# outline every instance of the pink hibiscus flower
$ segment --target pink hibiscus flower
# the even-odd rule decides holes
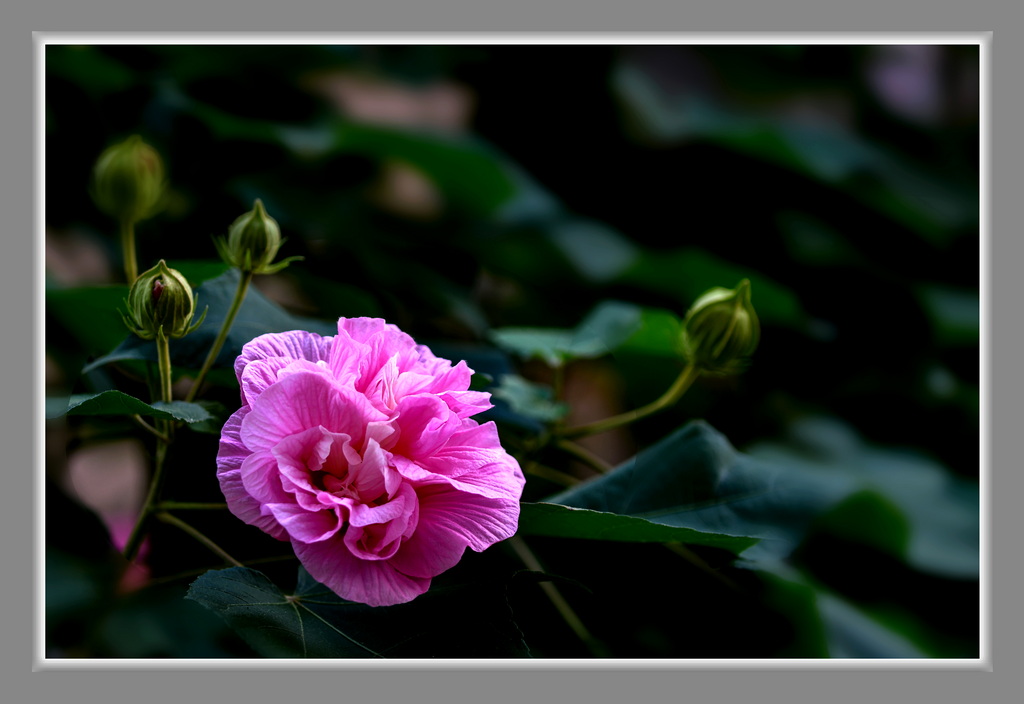
[[[291,541],[297,557],[312,576],[343,598],[376,606],[408,602],[428,589],[431,579],[458,563],[466,547],[479,551],[515,534],[524,479],[518,463],[502,449],[493,421],[480,425],[470,417],[490,408],[489,394],[468,390],[472,372],[463,361],[453,366],[383,319],[340,319],[334,338],[298,331],[262,335],[247,343],[235,363],[243,403],[223,427],[217,460],[219,482],[233,514],[279,539]]]

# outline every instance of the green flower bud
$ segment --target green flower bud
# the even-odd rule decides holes
[[[268,215],[260,199],[256,199],[252,210],[237,218],[231,226],[226,242],[223,238],[215,238],[215,243],[222,260],[244,272],[256,274],[268,274],[281,270],[291,262],[303,257],[292,257],[276,264],[272,264],[283,241],[281,237],[278,222]]]
[[[734,290],[717,287],[707,291],[692,305],[684,320],[681,341],[682,350],[688,361],[706,373],[717,374],[733,374],[742,371],[746,364],[746,358],[752,354],[758,345],[760,334],[759,320],[751,303],[750,284],[745,278]]]
[[[94,167],[93,178],[93,198],[100,209],[120,221],[135,222],[150,216],[159,210],[165,190],[164,165],[157,151],[142,141],[141,137],[134,135],[123,142],[109,147],[101,154]]]
[[[123,317],[126,324],[134,334],[145,340],[155,339],[160,331],[169,338],[180,338],[196,329],[205,318],[206,310],[195,324],[191,324],[194,313],[194,299],[192,290],[182,273],[168,267],[163,259],[156,266],[140,275],[131,287],[126,304],[129,312]]]

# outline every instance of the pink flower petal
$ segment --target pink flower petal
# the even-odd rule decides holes
[[[329,540],[316,543],[293,543],[296,555],[312,577],[332,590],[342,598],[374,606],[385,606],[408,602],[429,589],[430,580],[426,578],[411,577],[396,570],[389,561],[359,559],[351,554],[340,537],[336,536]]]
[[[449,486],[438,484],[417,488],[420,510],[419,519],[415,533],[405,542],[391,561],[397,569],[408,575],[426,577],[439,574],[457,564],[467,546],[478,553],[496,542],[509,538],[515,533],[520,508],[518,501],[491,499],[461,492]]]
[[[291,503],[267,503],[266,507],[281,526],[285,529],[292,540],[307,543],[321,542],[334,536],[342,526],[341,509],[337,507],[318,511],[310,511]]]
[[[240,435],[245,445],[252,450],[269,450],[286,437],[320,425],[329,431],[350,433],[355,444],[361,444],[367,423],[384,419],[384,415],[373,407],[365,397],[334,383],[323,375],[307,372],[301,372],[284,377],[264,391],[243,420]]]
[[[229,418],[223,428],[217,460],[218,469],[217,477],[230,511],[243,522],[257,527],[280,540],[287,540],[287,534],[274,518],[263,515],[261,511],[261,503],[246,490],[241,475],[241,467],[244,460],[252,454],[241,442],[239,435],[241,420],[249,411],[248,407],[243,407]]]
[[[395,408],[399,430],[397,441],[392,447],[388,447],[389,451],[414,459],[428,456],[444,445],[463,423],[440,398],[430,395],[418,395],[402,398]]]
[[[280,333],[270,333],[259,336],[244,345],[241,354],[236,360],[234,366],[236,375],[241,381],[241,374],[247,364],[253,360],[280,357],[294,360],[303,359],[313,362],[328,359],[333,337],[325,337],[304,331],[292,331]]]

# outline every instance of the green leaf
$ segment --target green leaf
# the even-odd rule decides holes
[[[640,325],[615,351],[633,353],[681,360],[680,340],[682,329],[682,319],[668,310],[645,308],[640,310]]]
[[[220,260],[198,260],[176,260],[173,267],[182,274],[193,288],[207,281],[221,276],[232,267]]]
[[[977,487],[953,477],[932,462],[906,453],[878,451],[857,444],[856,438],[824,423],[809,423],[802,429],[803,437],[818,443],[834,443],[813,454],[806,450],[802,454],[782,446],[761,445],[745,455],[734,450],[725,438],[705,423],[697,421],[687,425],[609,473],[547,499],[548,502],[646,518],[661,523],[715,533],[761,539],[741,554],[752,565],[773,563],[790,555],[818,519],[861,492],[873,491],[885,498],[884,512],[893,523],[891,506],[897,508],[910,529],[904,559],[916,568],[946,577],[976,578],[979,568]],[[863,540],[870,545],[878,536],[868,529]]]
[[[72,395],[69,399],[51,398],[46,401],[47,418],[55,418],[64,415],[109,415],[122,416],[139,415],[170,420],[179,420],[188,423],[198,423],[213,419],[208,410],[199,404],[180,401],[146,403],[120,391],[109,390],[96,394],[82,394]]]
[[[919,453],[901,448],[887,448],[866,443],[845,423],[825,417],[807,417],[793,424],[786,442],[760,443],[747,449],[750,455],[779,468],[794,481],[821,482],[827,477],[842,478],[850,489],[841,498],[862,503],[860,521],[838,504],[832,504],[838,514],[823,517],[832,531],[839,531],[847,538],[860,537],[861,542],[897,552],[910,565],[918,570],[953,579],[975,579],[980,571],[980,498],[978,484],[955,476],[948,469]],[[884,521],[892,530],[881,544],[877,528],[856,527],[867,520]],[[867,491],[870,497],[855,496]]]
[[[973,289],[963,289],[938,285],[923,285],[917,287],[918,297],[930,320],[939,344],[975,346],[979,344],[980,336],[980,300],[978,291]]]
[[[507,374],[501,377],[500,383],[491,390],[493,397],[504,401],[508,404],[512,412],[543,422],[552,422],[564,417],[568,411],[568,405],[552,400],[551,388],[532,383],[517,375]]]
[[[782,558],[794,549],[815,516],[851,492],[850,482],[840,477],[827,477],[820,481],[799,481],[805,477],[792,477],[777,468],[736,452],[724,437],[701,420],[688,424],[610,472],[549,498],[547,502],[642,518],[667,525],[732,536],[761,539],[742,556],[750,560]]]
[[[497,345],[526,359],[539,358],[555,368],[572,359],[596,358],[609,353],[629,338],[641,326],[641,311],[640,307],[614,301],[607,301],[600,304],[573,330],[542,328],[509,327],[492,330],[489,336]]]
[[[82,352],[91,355],[107,353],[126,337],[127,329],[119,311],[125,310],[125,300],[128,296],[128,287],[124,285],[81,287],[63,289],[51,288],[46,289],[46,313],[51,315],[77,339]]]
[[[257,653],[265,657],[324,658],[444,657],[450,658],[519,657],[529,655],[506,601],[502,584],[490,583],[432,589],[409,603],[386,607],[372,607],[343,600],[300,569],[297,590],[287,595],[263,574],[248,568],[236,567],[205,573],[193,583],[187,596],[219,614]]]
[[[324,335],[337,334],[336,323],[292,315],[268,299],[251,285],[214,366],[219,367],[230,367],[245,343],[262,334],[294,330],[305,330]],[[201,367],[222,325],[237,289],[239,274],[236,269],[231,269],[220,276],[204,283],[196,290],[197,308],[200,313],[207,305],[210,311],[198,329],[182,338],[171,340],[169,345],[173,365],[178,368],[197,369]],[[86,366],[85,371],[113,362],[127,360],[143,360],[156,361],[156,351],[154,343],[132,336],[124,340],[116,349]]]
[[[765,565],[761,573],[768,586],[767,598],[790,619],[799,618],[797,638],[803,650],[792,654],[798,657],[867,658],[920,658],[928,656],[915,643],[903,634],[883,623],[861,608],[829,590],[818,585],[799,571],[781,564]]]
[[[635,542],[678,542],[726,549],[738,554],[755,543],[757,539],[695,530],[690,528],[667,525],[654,520],[591,510],[550,503],[524,503],[520,507],[519,534],[584,539]]]

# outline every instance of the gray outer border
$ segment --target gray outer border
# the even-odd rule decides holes
[[[992,625],[991,672],[777,672],[611,671],[566,668],[562,671],[339,672],[339,678],[325,672],[151,672],[32,672],[33,611],[25,606],[35,603],[34,552],[24,527],[35,522],[25,497],[34,494],[30,471],[39,455],[24,440],[35,435],[39,413],[35,384],[42,356],[38,347],[41,306],[25,307],[23,291],[34,290],[32,271],[23,262],[35,260],[40,249],[29,203],[33,202],[35,129],[32,30],[126,32],[156,28],[162,31],[301,31],[312,26],[347,32],[466,32],[482,38],[480,31],[574,34],[628,32],[812,32],[821,37],[823,29],[949,32],[1007,30],[1016,16],[1013,4],[991,0],[987,3],[879,2],[829,6],[805,1],[747,6],[721,0],[711,7],[665,6],[655,0],[609,5],[550,0],[525,9],[521,2],[485,7],[470,1],[404,5],[384,0],[357,9],[318,2],[298,13],[294,2],[245,11],[241,3],[178,2],[141,8],[137,2],[78,3],[38,1],[29,6],[6,9],[2,32],[4,101],[0,101],[4,186],[5,255],[0,260],[5,324],[13,332],[4,336],[4,389],[29,402],[37,413],[30,415],[6,403],[3,427],[8,452],[7,477],[18,485],[4,492],[4,558],[18,554],[18,568],[3,571],[5,622],[4,654],[4,689],[17,701],[59,701],[83,696],[111,701],[179,701],[184,698],[274,701],[297,695],[324,694],[354,698],[366,694],[380,701],[396,701],[409,695],[428,700],[502,701],[534,696],[552,700],[570,694],[598,701],[621,701],[668,694],[683,699],[739,701],[771,694],[771,700],[858,701],[881,695],[881,701],[910,697],[937,701],[1012,701],[1008,680],[1021,649],[1021,610],[1005,604]],[[1021,568],[1019,542],[996,536],[1012,536],[1010,522],[1019,519],[1008,503],[1021,492],[1021,475],[1006,448],[995,443],[996,429],[1005,437],[1017,418],[1004,407],[1021,394],[1019,375],[996,373],[1007,368],[1010,344],[1006,331],[1021,329],[1008,321],[1015,300],[1009,268],[1021,252],[1006,210],[1022,180],[1006,173],[1021,164],[1019,141],[996,126],[1021,124],[1020,94],[1008,92],[1010,78],[1018,75],[1020,44],[996,31],[988,48],[991,60],[990,135],[1004,135],[990,162],[991,224],[982,282],[988,298],[987,379],[999,382],[988,397],[989,468],[999,494],[989,488],[991,548],[999,547],[1001,560],[991,572],[1006,586]],[[32,329],[32,346],[18,345],[27,329]],[[999,591],[990,583],[991,605],[999,605]]]

